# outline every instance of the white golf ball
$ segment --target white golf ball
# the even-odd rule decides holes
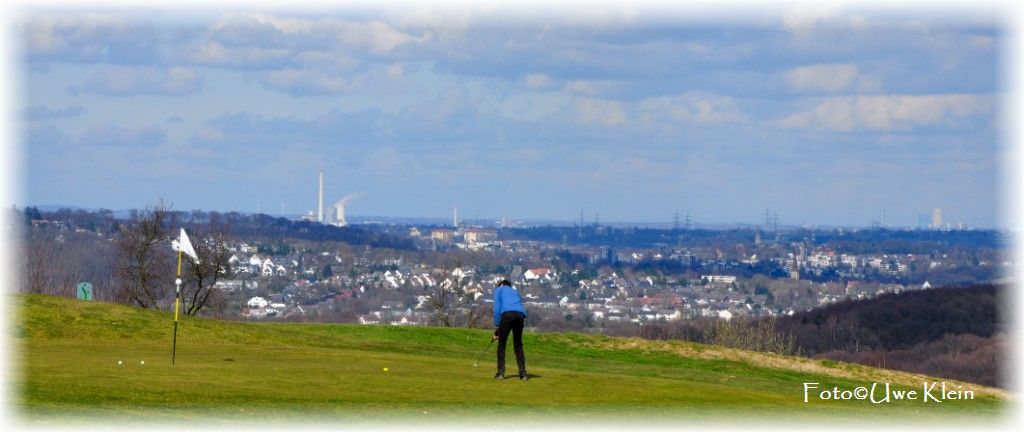
[[[122,361],[120,360],[118,360],[117,364],[120,365],[122,364]]]
[[[140,364],[144,365],[145,363],[144,359],[143,361],[140,361]]]

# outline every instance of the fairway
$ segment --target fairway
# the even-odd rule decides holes
[[[1003,418],[1010,396],[1000,390],[945,380],[975,391],[975,400],[935,402],[905,401],[874,405],[866,401],[803,401],[803,382],[818,382],[821,388],[850,388],[872,382],[899,384],[900,388],[920,390],[922,382],[943,380],[838,363],[767,355],[680,342],[662,342],[573,334],[526,334],[525,341],[530,380],[493,380],[493,347],[476,368],[472,362],[487,345],[491,333],[481,330],[327,324],[241,323],[186,317],[180,324],[176,365],[171,365],[171,317],[167,314],[116,305],[35,295],[17,296],[18,314],[12,341],[18,370],[13,374],[16,411],[30,422],[90,422],[135,421],[234,422],[299,421],[345,423],[483,422],[493,414],[507,413],[513,405],[521,417],[539,422],[676,422],[686,420],[714,423],[759,422],[874,422],[997,421]]]

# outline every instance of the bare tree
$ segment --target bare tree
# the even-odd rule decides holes
[[[160,201],[141,210],[133,210],[130,215],[130,222],[122,226],[116,241],[117,253],[116,273],[120,282],[119,300],[145,308],[159,309],[174,292],[173,256],[168,238],[170,205]]]
[[[92,233],[77,233],[69,231],[29,227],[30,233],[25,239],[23,255],[21,259],[23,283],[21,289],[27,292],[74,297],[76,292],[75,287],[79,282],[90,281],[98,288],[102,285],[104,293],[109,286],[110,266],[109,246],[106,241]]]
[[[429,304],[434,313],[434,321],[442,327],[452,327],[454,323],[454,306],[456,295],[454,287],[454,282],[451,281],[450,272],[446,267],[442,271],[436,274],[438,282],[433,286],[428,299]]]
[[[455,274],[454,270],[449,270],[446,265],[437,275],[438,283],[433,287],[429,297],[428,302],[434,312],[434,321],[444,327],[459,327],[463,326],[471,328],[484,326],[489,309],[477,303],[473,292],[467,290],[467,284],[464,277]],[[461,261],[454,268],[461,269]]]
[[[50,266],[56,255],[50,243],[45,239],[41,238],[43,234],[30,233],[25,240],[25,253],[23,257],[24,273],[24,282],[22,289],[30,293],[46,293],[49,283],[49,274]]]
[[[187,258],[187,271],[184,276],[181,295],[185,308],[185,314],[195,316],[205,307],[211,304],[211,300],[217,300],[215,286],[217,281],[230,276],[231,267],[228,261],[230,257],[227,244],[228,238],[224,231],[212,227],[209,233],[197,235],[194,242],[195,251],[200,258],[198,262]]]

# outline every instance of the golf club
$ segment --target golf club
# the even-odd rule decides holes
[[[485,349],[479,353],[473,363],[474,368],[479,366],[479,362],[482,357],[484,353],[488,352],[491,345],[493,345],[494,339],[491,339],[491,340]]]

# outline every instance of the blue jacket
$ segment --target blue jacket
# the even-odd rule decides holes
[[[512,287],[503,285],[496,288],[494,294],[494,303],[493,307],[494,317],[494,324],[496,328],[499,325],[502,313],[510,311],[516,311],[522,313],[525,317],[527,314],[522,302],[521,298],[517,291]]]

